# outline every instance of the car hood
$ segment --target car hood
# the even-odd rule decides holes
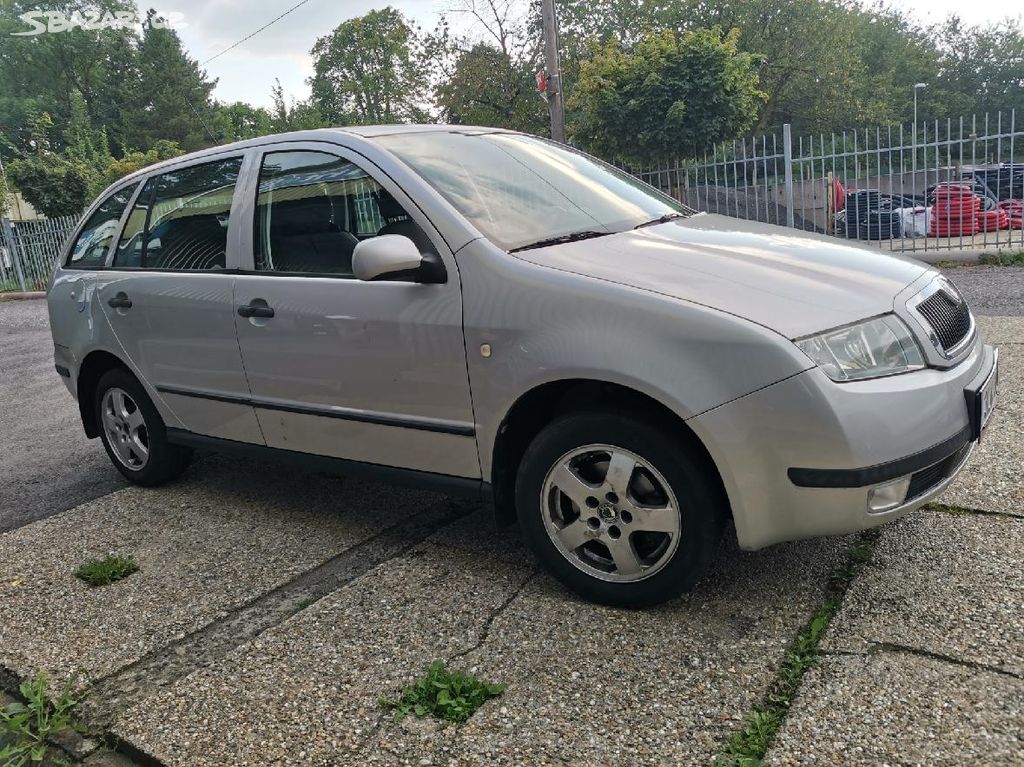
[[[541,265],[648,290],[721,310],[759,323],[793,339],[893,310],[895,296],[929,268],[920,262],[843,243],[833,238],[714,214],[702,214],[612,235],[515,253],[517,257]]]

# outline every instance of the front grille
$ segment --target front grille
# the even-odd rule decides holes
[[[959,450],[936,464],[916,472],[912,476],[905,500],[908,502],[928,492],[944,480],[948,478],[964,458],[970,446],[966,445]]]
[[[917,310],[933,329],[944,351],[952,349],[966,337],[971,328],[971,315],[966,302],[961,297],[950,295],[945,289],[940,289],[919,304]]]

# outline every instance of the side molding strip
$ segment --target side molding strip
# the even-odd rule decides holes
[[[274,400],[244,397],[182,387],[158,385],[155,389],[160,393],[192,397],[236,404],[248,405],[260,409],[281,411],[358,422],[470,437],[475,437],[475,425],[467,423],[416,418],[376,412],[336,407],[302,405]]]

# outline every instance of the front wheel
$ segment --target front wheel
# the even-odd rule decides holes
[[[157,486],[176,478],[188,467],[192,450],[171,444],[167,440],[165,426],[154,405],[137,379],[125,369],[115,368],[102,375],[96,390],[94,406],[103,444],[113,464],[129,481],[142,486]]]
[[[616,606],[643,607],[667,600],[692,587],[714,558],[726,513],[717,483],[710,476],[708,461],[649,421],[638,417],[585,412],[567,415],[548,425],[533,441],[524,455],[517,478],[516,499],[518,514],[527,544],[550,573],[587,599]]]

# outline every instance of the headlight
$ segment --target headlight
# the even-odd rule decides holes
[[[845,381],[893,375],[923,368],[925,364],[920,348],[904,322],[895,315],[890,314],[794,341],[797,346],[806,354],[834,381]]]

